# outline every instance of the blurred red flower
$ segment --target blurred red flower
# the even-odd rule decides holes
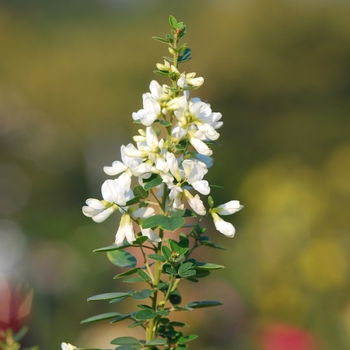
[[[8,329],[12,329],[14,333],[18,332],[22,328],[26,322],[26,319],[30,311],[32,301],[33,293],[32,289],[29,288],[28,285],[22,282],[10,282],[0,275],[0,334],[4,331]]]
[[[300,328],[295,327],[290,325],[280,324],[276,324],[268,327],[264,330],[260,338],[260,344],[264,350],[316,350],[316,340],[313,335],[306,331]]]

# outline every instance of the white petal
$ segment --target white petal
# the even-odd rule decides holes
[[[104,168],[103,169],[106,174],[112,176],[116,175],[126,170],[127,168],[127,166],[121,162],[119,161],[114,161],[112,164],[112,166],[104,166]]]
[[[208,156],[212,155],[212,152],[206,144],[200,140],[194,137],[191,137],[190,140],[190,142],[194,148],[195,148],[198,153]]]
[[[230,215],[242,209],[243,207],[238,200],[232,200],[224,204],[220,205],[216,208],[213,210],[221,215]]]
[[[186,199],[187,199],[188,203],[195,213],[196,213],[203,216],[206,214],[206,210],[205,207],[198,194],[197,194],[194,196],[191,195],[188,190],[184,190],[184,194]]]
[[[110,207],[108,208],[102,212],[97,214],[92,217],[93,221],[95,221],[97,223],[103,222],[104,221],[114,212],[116,208],[114,207]]]
[[[152,229],[143,229],[141,228],[142,235],[148,237],[148,241],[152,243],[153,244],[159,243],[161,240],[161,238],[157,235],[155,233]]]
[[[226,236],[231,238],[234,237],[235,233],[235,229],[233,225],[230,223],[223,220],[220,216],[215,213],[211,212],[214,222],[214,224],[217,230]]]
[[[192,182],[192,186],[195,190],[204,195],[208,195],[210,192],[210,187],[208,181],[204,180],[200,180],[202,181],[197,181],[193,183]]]

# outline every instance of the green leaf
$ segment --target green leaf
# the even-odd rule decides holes
[[[90,317],[81,321],[80,323],[83,324],[88,323],[101,321],[106,320],[120,316],[121,316],[121,314],[116,312],[108,312],[110,313],[105,313]]]
[[[158,215],[154,215],[146,219],[142,224],[142,228],[144,229],[157,227],[158,226],[160,221],[164,218],[165,218],[165,216],[161,214],[156,214]]]
[[[166,340],[162,339],[153,339],[149,341],[144,344],[146,346],[161,346],[166,345]]]
[[[135,196],[135,197],[126,202],[126,206],[129,206],[134,204],[139,203],[141,198],[139,196]]]
[[[193,340],[199,337],[197,336],[199,335],[191,334],[193,335],[182,336],[178,341],[179,344],[185,343]]]
[[[135,313],[135,318],[139,320],[143,320],[152,319],[158,316],[156,312],[152,310],[141,310]]]
[[[135,241],[133,243],[134,247],[136,245],[141,245],[148,240],[148,237],[146,236],[141,236],[137,237]]]
[[[193,263],[191,262],[183,262],[185,263],[181,263],[178,269],[178,272],[179,274],[188,270],[193,266]]]
[[[139,346],[140,349],[142,347],[142,343],[136,338],[128,336],[124,336],[126,337],[120,337],[113,339],[110,343],[114,345],[126,345]]]
[[[128,252],[124,250],[118,250],[116,251],[111,251],[107,252],[107,256],[110,261],[115,265],[121,267],[130,267],[132,268],[136,266],[137,262],[136,258],[129,252]]]
[[[162,247],[162,251],[164,255],[167,259],[168,260],[172,259],[171,258],[172,253],[170,249],[166,246],[163,245]]]
[[[123,281],[123,282],[128,283],[137,283],[144,282],[143,278],[142,278],[138,276],[139,277],[133,277],[125,278]]]
[[[134,195],[141,198],[146,199],[148,197],[148,193],[142,186],[138,185],[137,187],[136,185],[133,191]]]
[[[174,16],[170,15],[169,20],[170,25],[173,29],[177,29],[177,25],[178,25],[177,21]]]
[[[211,263],[197,262],[196,261],[194,268],[200,270],[216,270],[226,268],[222,265],[219,265]]]
[[[165,39],[155,36],[153,36],[152,39],[156,40],[156,41],[168,44],[168,41]]]
[[[132,298],[135,300],[143,300],[147,299],[153,294],[153,290],[148,289],[144,289],[143,291],[137,292],[132,295]]]
[[[120,345],[122,346],[118,346],[118,347],[114,349],[117,350],[135,350],[140,349],[140,346],[130,345]],[[99,350],[101,349],[96,349]]]
[[[169,315],[170,312],[166,310],[161,310],[156,312],[158,313],[157,314],[162,316],[166,316],[165,317]]]
[[[190,58],[191,60],[191,49],[189,48],[187,48],[179,55],[178,60],[180,62],[184,62],[189,60]]]
[[[169,326],[178,327],[184,327],[188,328],[190,326],[186,324],[181,322],[175,321],[173,321],[169,323]]]
[[[134,268],[129,270],[128,270],[119,274],[113,277],[115,278],[112,279],[116,279],[131,275],[135,273],[140,269],[138,268]]]
[[[143,279],[143,281],[147,282],[148,281],[151,279],[149,275],[144,271],[142,270],[138,270],[137,272],[139,276]]]
[[[13,335],[13,339],[18,342],[19,341],[23,338],[28,331],[29,328],[27,326],[23,326],[17,333]]]
[[[173,232],[183,226],[185,222],[184,218],[175,216],[176,217],[164,217],[159,221],[158,226],[162,229],[166,231],[170,231]]]
[[[187,304],[186,303],[186,307],[191,309],[204,308],[216,306],[223,305],[223,303],[219,301],[209,300],[207,301],[197,301],[191,302]]]
[[[168,267],[165,269],[166,273],[173,275],[177,276],[176,275],[178,274],[176,270],[171,267]]]
[[[122,315],[111,320],[110,323],[113,324],[111,323],[116,323],[122,321],[131,317],[131,315],[129,314],[125,314],[123,315]]]
[[[163,256],[158,254],[149,254],[148,257],[153,260],[160,261],[164,262],[168,260]]]
[[[162,179],[158,174],[154,179],[148,182],[144,185],[144,189],[147,190],[149,190],[161,184],[162,184],[163,180]]]
[[[130,296],[130,293],[120,292],[113,292],[109,293],[104,293],[92,296],[87,299],[89,301],[99,301],[116,299]]]
[[[226,250],[226,248],[225,247],[214,243],[210,241],[201,241],[201,245],[207,246],[213,248],[221,250]]]
[[[119,250],[123,248],[124,247],[119,247],[114,244],[112,245],[100,248],[93,250],[93,252],[106,252],[110,251]]]
[[[180,277],[184,278],[188,278],[188,277],[196,275],[196,271],[192,269],[179,273]]]

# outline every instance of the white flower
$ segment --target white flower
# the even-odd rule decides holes
[[[205,207],[198,194],[197,194],[194,196],[193,197],[189,191],[185,189],[183,192],[185,197],[188,202],[188,203],[193,210],[196,214],[204,216],[206,214],[206,210]]]
[[[125,150],[127,149],[136,150],[132,144],[129,144],[125,147],[123,144],[121,147],[121,155],[122,161],[114,161],[111,166],[104,166],[104,172],[108,175],[113,176],[126,171],[131,175],[138,177],[151,172],[151,165],[143,162],[143,158],[134,157],[130,157],[126,154]]]
[[[86,200],[87,207],[85,205],[82,209],[84,215],[88,217],[91,217],[94,221],[98,223],[102,222],[108,218],[118,207],[107,202],[98,200],[96,199],[90,198]]]
[[[136,218],[140,218],[145,219],[151,216],[155,215],[155,211],[153,208],[149,207],[145,208],[146,207],[143,207],[136,210],[132,213]],[[149,229],[143,229],[141,225],[140,226],[142,235],[148,237],[148,241],[153,244],[159,243],[162,239],[157,235],[155,233],[152,229],[148,228]]]
[[[149,126],[157,119],[161,112],[161,107],[158,101],[153,97],[151,93],[146,93],[142,95],[143,101],[143,109],[141,109],[137,112],[132,114],[132,118],[136,121],[136,120],[140,120],[141,123],[146,126]]]
[[[230,223],[223,220],[219,215],[214,212],[211,211],[210,213],[211,213],[214,223],[215,226],[218,231],[222,233],[226,236],[231,238],[234,237],[235,233],[235,229],[233,225]]]
[[[129,214],[125,213],[127,214],[122,215],[121,221],[115,238],[115,244],[120,247],[123,243],[125,239],[131,244],[133,244],[133,243],[136,239],[132,223],[132,221]]]
[[[242,209],[243,207],[238,200],[232,200],[228,202],[217,207],[212,209],[215,212],[221,215],[230,215]]]
[[[104,200],[110,203],[114,203],[120,206],[125,206],[127,201],[134,197],[132,190],[130,189],[131,181],[130,175],[123,173],[118,179],[110,180],[106,180],[103,184],[101,188],[102,195]]]
[[[203,155],[210,156],[212,155],[212,150],[202,141],[198,137],[199,135],[197,130],[197,132],[191,131],[188,132],[189,138],[189,140],[191,144],[196,150],[199,153]]]
[[[61,349],[64,350],[76,350],[77,348],[71,344],[62,342],[61,345]]]

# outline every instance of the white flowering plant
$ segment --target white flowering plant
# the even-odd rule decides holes
[[[127,298],[135,300],[136,309],[126,314],[115,312],[105,313],[85,319],[82,323],[87,323],[108,320],[111,324],[128,320],[130,328],[141,327],[144,331],[144,339],[126,336],[111,340],[114,349],[124,350],[147,349],[183,350],[188,348],[188,342],[198,337],[194,334],[185,334],[181,331],[187,324],[170,320],[174,312],[184,311],[221,305],[221,302],[213,300],[193,301],[183,305],[179,286],[184,281],[197,282],[215,270],[222,269],[222,265],[198,261],[191,256],[200,247],[226,249],[210,240],[202,223],[204,217],[211,216],[217,230],[228,237],[233,237],[236,231],[232,224],[223,220],[221,216],[233,214],[243,208],[239,201],[233,200],[216,207],[210,193],[212,187],[204,178],[213,163],[211,146],[216,144],[220,134],[216,131],[223,125],[221,113],[213,112],[209,104],[196,97],[190,97],[190,93],[200,87],[205,80],[194,73],[180,72],[179,66],[191,59],[191,49],[185,44],[179,45],[179,41],[186,33],[186,26],[170,15],[171,33],[164,38],[152,37],[157,41],[167,45],[171,57],[164,57],[164,63],[157,63],[156,74],[170,79],[170,84],[161,85],[155,80],[151,81],[148,92],[142,94],[143,108],[132,114],[133,121],[141,127],[133,138],[134,142],[120,148],[122,158],[103,168],[104,172],[111,177],[102,184],[102,199],[89,198],[83,208],[84,215],[99,223],[105,220],[117,210],[122,214],[113,245],[94,250],[97,252],[107,252],[108,259],[115,265],[125,269],[113,278],[140,287],[124,292],[107,292],[90,297],[88,301],[108,301],[113,305]],[[143,260],[140,264],[128,248],[139,248]],[[67,343],[62,343],[62,350],[80,349]],[[207,195],[207,206],[202,200]]]

